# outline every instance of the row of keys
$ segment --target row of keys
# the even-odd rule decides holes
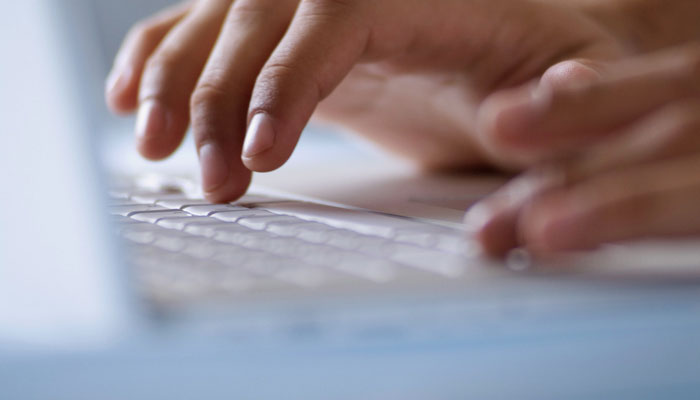
[[[409,243],[426,248],[433,248],[451,253],[470,256],[474,249],[468,244],[464,236],[457,230],[388,216],[324,206],[315,204],[284,201],[277,199],[259,196],[246,196],[236,204],[257,205],[256,209],[231,204],[219,205],[208,204],[206,200],[187,198],[180,195],[140,194],[127,196],[131,204],[117,204],[113,211],[121,211],[121,215],[129,216],[135,212],[154,211],[169,209],[185,210],[190,214],[198,216],[212,216],[216,214],[216,218],[229,222],[235,222],[244,217],[253,216],[274,216],[282,214],[292,215],[335,227],[366,234],[385,237],[396,241]],[[270,230],[278,234],[285,229],[282,223],[276,225]],[[304,232],[313,241],[314,233]]]
[[[398,275],[409,275],[422,271],[449,277],[460,276],[465,266],[464,240],[455,230],[423,224],[401,222],[380,230],[359,223],[355,216],[349,215],[350,222],[334,219],[327,225],[327,210],[318,214],[308,212],[316,205],[288,202],[259,197],[235,204],[213,205],[203,200],[184,197],[180,194],[155,194],[137,193],[112,199],[110,210],[117,221],[123,236],[132,242],[139,244],[138,248],[148,248],[149,262],[145,262],[143,253],[136,263],[150,265],[147,282],[164,284],[156,271],[167,268],[170,281],[176,276],[188,283],[179,283],[169,289],[199,287],[202,291],[213,284],[200,277],[190,282],[188,277],[192,268],[210,271],[213,264],[253,276],[240,280],[247,285],[228,283],[224,285],[230,292],[234,286],[243,291],[264,276],[303,286],[316,286],[336,280],[342,281],[352,277],[381,283],[393,280]],[[291,210],[301,204],[306,211],[297,216],[292,214]],[[179,268],[169,269],[174,262]]]

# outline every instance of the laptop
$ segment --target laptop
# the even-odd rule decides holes
[[[482,259],[459,224],[464,208],[502,183],[502,178],[486,176],[425,176],[388,160],[353,151],[334,163],[303,154],[334,143],[304,141],[298,158],[279,173],[256,177],[250,193],[235,203],[214,206],[204,201],[186,168],[144,173],[144,167],[105,167],[89,90],[91,77],[101,75],[91,62],[99,51],[90,1],[29,0],[10,4],[0,18],[6,34],[0,37],[1,116],[4,144],[0,149],[3,190],[0,218],[0,399],[283,398],[413,399],[438,398],[696,398],[700,393],[700,335],[697,243],[622,245],[565,260],[566,272],[538,268],[520,251],[505,263]]]

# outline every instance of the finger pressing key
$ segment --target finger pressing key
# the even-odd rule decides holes
[[[225,202],[235,200],[244,193],[250,181],[250,172],[243,164],[240,157],[246,126],[246,115],[252,90],[258,74],[287,29],[299,0],[238,0],[231,6],[216,44],[191,98],[192,123],[201,166],[203,190],[211,202]]]

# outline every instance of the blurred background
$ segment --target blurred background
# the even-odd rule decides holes
[[[88,59],[84,60],[83,66],[88,73],[83,75],[86,79],[87,83],[84,88],[89,99],[90,109],[98,127],[108,127],[118,123],[119,127],[113,130],[120,130],[130,126],[131,120],[114,116],[109,113],[104,104],[103,97],[104,80],[109,72],[114,58],[126,33],[134,23],[156,12],[162,8],[178,2],[173,0],[122,0],[118,1],[102,0],[64,0],[65,2],[80,3],[77,7],[66,7],[67,10],[76,10],[81,8],[85,10],[85,14],[81,19],[76,19],[66,16],[70,35],[75,43],[82,46]],[[97,32],[97,38],[83,38],[84,32]],[[77,20],[95,26],[87,27],[72,23]]]

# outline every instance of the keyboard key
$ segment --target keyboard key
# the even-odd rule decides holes
[[[235,224],[226,223],[212,219],[212,221],[208,221],[200,223],[195,223],[189,224],[185,226],[184,231],[188,233],[193,235],[212,238],[216,235],[218,231],[236,229],[245,230],[248,228],[241,227]]]
[[[273,276],[281,280],[295,284],[299,286],[312,288],[327,285],[341,283],[350,283],[356,281],[352,276],[344,273],[340,273],[331,269],[302,264],[298,262],[291,267],[279,269]]]
[[[187,218],[192,216],[191,215],[182,211],[176,210],[166,210],[164,211],[154,211],[136,212],[131,215],[131,218],[138,221],[146,222],[154,224],[162,219],[183,217]]]
[[[289,201],[288,199],[284,199],[277,197],[267,195],[248,193],[234,203],[238,205],[243,205],[247,207],[251,207],[255,206],[259,204],[283,202]]]
[[[451,255],[435,250],[423,248],[417,246],[395,243],[391,245],[391,253],[389,258],[397,263],[422,269],[450,277],[455,277],[461,275],[464,271],[467,260],[461,257]]]
[[[152,225],[148,224],[140,224],[126,227],[121,230],[120,235],[130,241],[135,243],[144,244],[148,244],[152,243],[156,240],[157,234],[158,229]]]
[[[186,301],[191,298],[197,298],[201,299],[212,298],[222,294],[227,295],[234,295],[257,288],[278,286],[273,284],[273,280],[267,279],[261,276],[253,276],[243,270],[231,269],[214,262],[195,259],[182,254],[172,253],[163,250],[159,252],[149,251],[138,251],[133,260],[141,266],[138,271],[138,278],[146,285],[148,295],[158,301],[169,303]]]
[[[470,245],[466,237],[466,233],[461,235],[439,235],[438,242],[435,248],[441,250],[455,254],[468,255],[473,248]]]
[[[328,239],[325,243],[331,246],[349,250],[357,250],[364,249],[364,252],[368,252],[372,253],[372,249],[375,249],[374,254],[378,254],[382,253],[385,244],[391,242],[381,237],[367,235],[363,235],[347,230],[334,230],[327,233]]]
[[[207,238],[195,237],[190,237],[187,241],[187,246],[181,252],[197,259],[209,259],[213,257],[218,253],[229,247]]]
[[[319,265],[320,263],[315,260],[322,255],[322,253],[328,249],[318,245],[291,238],[268,238],[267,240],[254,244],[259,249],[282,256],[290,257],[299,260],[303,260],[309,263]]]
[[[295,202],[286,202],[284,203],[260,204],[260,208],[279,214],[293,215],[299,218],[319,222],[341,229],[347,229],[360,233],[387,237],[391,237],[396,229],[420,228],[423,224],[407,219],[380,214],[309,203]]]
[[[179,209],[181,210],[189,206],[208,205],[211,203],[206,200],[202,199],[196,199],[180,196],[176,197],[167,199],[161,199],[157,200],[155,204],[156,204],[169,209]]]
[[[162,249],[174,252],[179,252],[185,249],[188,245],[189,237],[177,231],[167,231],[166,229],[166,233],[157,233],[153,245]]]
[[[182,206],[182,209],[191,214],[199,216],[210,216],[213,214],[223,212],[232,212],[249,211],[250,209],[238,206],[231,205],[227,204],[207,204],[205,205],[186,205]]]
[[[121,228],[132,225],[144,224],[143,222],[135,220],[134,219],[118,215],[112,215],[110,221],[111,219],[112,224],[116,226],[117,228]]]
[[[242,218],[251,217],[256,217],[273,216],[277,215],[264,210],[256,209],[245,209],[247,210],[234,211],[218,212],[211,215],[211,217],[215,218],[222,221],[229,222],[236,222]]]
[[[158,219],[157,223],[158,225],[168,229],[184,230],[187,226],[195,224],[216,224],[220,223],[220,222],[209,217],[200,217],[188,216],[184,217],[167,218]]]
[[[352,279],[349,275],[337,272],[331,269],[310,265],[296,259],[278,256],[263,252],[245,249],[241,249],[229,253],[217,255],[215,258],[222,263],[234,263],[239,267],[256,274],[273,277],[303,287],[315,287],[327,284],[352,281]]]
[[[154,211],[168,211],[165,208],[153,205],[138,204],[134,205],[113,206],[108,208],[110,214],[115,215],[119,215],[127,217],[130,217],[136,213]]]
[[[241,219],[237,221],[239,224],[255,230],[264,230],[268,225],[272,223],[281,224],[294,224],[303,223],[304,221],[294,217],[289,216],[277,215],[271,216],[260,216],[246,217]]]
[[[186,198],[183,193],[178,192],[172,193],[167,193],[147,191],[141,191],[139,192],[134,192],[129,194],[129,199],[137,203],[144,204],[150,204],[155,205],[159,203],[160,201],[175,200]]]
[[[336,230],[336,228],[323,224],[316,222],[305,222],[307,223],[296,225],[298,232],[295,236],[299,239],[310,242],[315,243],[324,243],[329,239],[328,233],[331,231]],[[270,228],[272,232],[274,228],[274,223]]]
[[[240,246],[251,249],[260,250],[270,249],[273,243],[265,243],[271,240],[271,235],[265,232],[255,231],[245,227],[237,225],[230,226],[224,227],[215,230],[215,232],[213,236],[215,240]]]

